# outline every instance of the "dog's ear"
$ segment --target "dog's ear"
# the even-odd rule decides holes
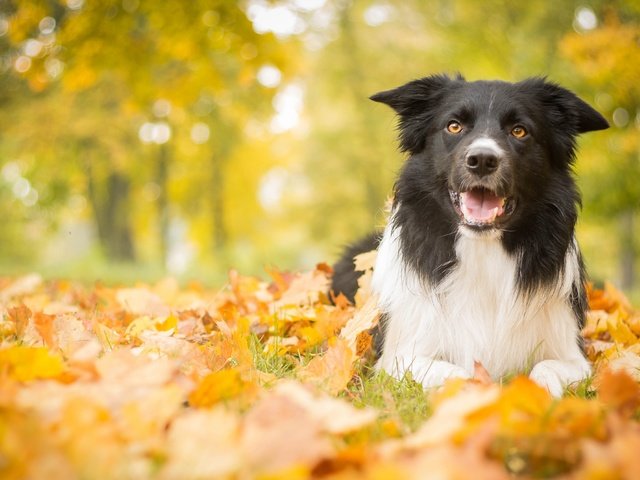
[[[577,97],[574,93],[555,84],[545,81],[539,80],[539,85],[542,90],[542,99],[552,115],[552,125],[563,123],[568,124],[575,133],[578,134],[594,131],[607,129],[610,125],[603,116],[584,101]]]
[[[399,115],[404,116],[419,113],[430,106],[437,98],[442,89],[453,82],[450,78],[444,75],[434,75],[412,81],[394,89],[380,92],[371,96],[370,99],[374,101],[386,104],[395,110]]]
[[[453,84],[464,80],[460,75],[454,80],[444,75],[435,75],[412,81],[394,89],[381,92],[371,96],[371,100],[385,104],[394,109],[399,116],[400,144],[402,150],[417,153],[424,148],[427,126],[434,114],[445,91]]]

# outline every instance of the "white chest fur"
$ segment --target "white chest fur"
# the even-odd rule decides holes
[[[469,376],[473,374],[474,361],[480,362],[495,379],[511,373],[527,372],[541,360],[556,359],[579,363],[578,371],[569,372],[564,380],[584,377],[588,367],[577,345],[578,328],[568,300],[573,283],[580,280],[576,248],[570,248],[567,254],[564,271],[555,284],[526,297],[519,295],[516,289],[517,259],[507,254],[498,238],[459,235],[456,241],[457,264],[449,275],[436,287],[422,280],[404,262],[400,249],[400,228],[393,229],[388,225],[380,246],[372,284],[374,291],[378,294],[381,308],[388,316],[383,352],[377,366],[398,377],[408,370],[426,386],[439,384],[449,376]]]

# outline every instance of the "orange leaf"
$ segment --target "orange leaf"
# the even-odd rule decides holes
[[[640,405],[640,386],[626,371],[622,370],[614,371],[607,368],[599,374],[596,379],[596,383],[599,399],[605,404],[627,415],[631,415]]]
[[[320,386],[328,392],[333,394],[337,394],[345,388],[353,375],[353,363],[356,359],[354,352],[349,346],[346,341],[340,338],[336,338],[335,343],[328,348],[324,355],[316,357],[298,371],[298,377],[304,381]]]
[[[55,338],[54,327],[55,315],[48,315],[41,312],[36,312],[34,316],[34,324],[38,333],[39,333],[46,345],[50,348],[57,348],[57,342]]]
[[[203,378],[189,396],[189,404],[196,407],[209,407],[221,401],[228,400],[239,396],[242,394],[248,395],[251,399],[257,392],[257,386],[253,383],[244,381],[236,370],[224,370],[211,373]]]
[[[15,324],[15,332],[17,337],[20,338],[22,337],[29,322],[31,318],[32,314],[31,310],[24,304],[19,305],[8,309],[8,319]]]

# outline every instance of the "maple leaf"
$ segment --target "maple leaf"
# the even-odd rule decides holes
[[[599,372],[595,382],[598,392],[599,399],[606,405],[616,409],[628,417],[632,415],[640,406],[640,384],[624,370],[613,370],[608,368]]]
[[[321,387],[329,393],[336,394],[346,388],[353,375],[353,364],[356,358],[354,350],[349,347],[348,342],[340,338],[335,338],[324,354],[313,359],[305,366],[301,368],[297,371],[297,376],[302,380]]]
[[[188,411],[178,417],[172,422],[167,435],[166,451],[169,458],[160,471],[160,478],[170,479],[189,478],[227,478],[240,470],[244,463],[244,453],[241,448],[240,439],[240,423],[238,417],[233,413],[221,408],[215,408],[210,410],[204,409],[200,410]]]
[[[357,342],[360,334],[373,328],[377,322],[380,314],[377,305],[377,299],[374,297],[370,297],[362,307],[356,311],[355,315],[349,320],[340,333],[340,337],[344,339],[351,350],[355,352],[357,351]]]
[[[8,319],[15,324],[14,325],[15,334],[18,338],[22,338],[24,334],[26,328],[32,316],[31,310],[23,304],[19,304],[18,306],[12,307],[8,309]]]
[[[221,401],[232,399],[242,395],[246,403],[250,401],[256,396],[258,390],[257,385],[253,382],[243,380],[238,371],[234,370],[222,370],[217,372],[213,372],[201,379],[197,386],[189,395],[189,404],[195,407],[209,407]]]
[[[56,378],[62,374],[64,370],[64,363],[60,356],[50,352],[47,348],[38,347],[16,346],[11,347],[0,350],[0,372],[4,372],[14,379],[20,381],[28,381],[38,379]]]

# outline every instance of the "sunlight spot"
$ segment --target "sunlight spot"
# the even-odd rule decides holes
[[[276,95],[273,102],[276,114],[272,119],[270,125],[270,130],[274,133],[282,133],[292,129],[298,125],[300,121],[300,117],[304,101],[303,89],[298,85],[289,85]]]
[[[84,3],[84,0],[67,0],[66,3],[68,8],[72,10],[79,10],[83,7]]]
[[[47,16],[42,19],[39,23],[39,28],[40,32],[44,35],[49,35],[54,32],[54,31],[56,27],[56,21],[53,17]]]
[[[304,22],[292,9],[285,5],[273,5],[263,0],[250,0],[247,11],[247,15],[253,25],[254,30],[260,34],[271,32],[280,37],[285,37],[305,32],[306,26]]]
[[[630,117],[628,111],[621,107],[614,109],[613,116],[613,122],[617,127],[622,128],[626,126],[629,122]]]
[[[15,61],[14,66],[15,70],[20,73],[25,73],[31,68],[32,64],[32,59],[27,56],[22,55],[24,56],[19,56]]]
[[[13,184],[12,191],[15,197],[20,199],[24,199],[28,194],[31,189],[31,184],[26,178],[22,177],[18,177]]]
[[[208,125],[202,122],[198,122],[193,125],[190,132],[190,136],[192,141],[197,144],[204,144],[209,140],[210,136],[210,129]]]
[[[293,3],[298,10],[311,11],[316,10],[324,6],[327,0],[293,0]]]
[[[258,70],[257,77],[258,82],[262,85],[268,88],[273,88],[277,87],[280,83],[282,75],[280,70],[276,67],[272,65],[264,65]]]
[[[168,117],[172,110],[172,106],[171,102],[165,99],[160,99],[155,101],[152,108],[152,112],[156,117],[161,118]]]
[[[44,64],[45,70],[48,76],[52,79],[59,77],[62,73],[64,69],[64,64],[59,60],[55,58],[48,58]]]
[[[385,4],[374,4],[369,7],[365,10],[363,15],[365,22],[370,26],[376,27],[385,23],[389,21],[393,12],[393,7],[389,5]]]
[[[148,143],[163,144],[169,141],[171,137],[171,127],[165,122],[145,122],[140,128],[138,133],[139,139],[144,143]]]
[[[279,167],[275,167],[268,171],[261,179],[258,189],[258,199],[260,204],[265,211],[272,212],[278,211],[281,206],[283,196],[289,175],[286,169]]]
[[[20,167],[17,162],[13,161],[9,161],[2,167],[1,174],[5,181],[12,183],[16,181],[20,176]]]
[[[597,27],[598,23],[597,17],[594,11],[590,8],[585,6],[581,6],[576,9],[575,17],[574,22],[574,29],[578,31],[589,31],[594,29]]]
[[[23,46],[23,50],[26,55],[33,58],[39,55],[42,51],[43,45],[40,41],[33,39],[28,39]]]
[[[67,7],[71,10],[80,10],[84,5],[84,0],[66,0]]]

